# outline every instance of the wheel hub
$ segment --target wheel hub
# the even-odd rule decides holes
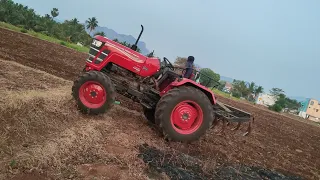
[[[187,103],[182,103],[173,110],[173,124],[177,126],[180,129],[185,130],[190,129],[197,118],[198,116],[198,112],[196,108],[191,105]]]
[[[91,81],[83,84],[79,90],[79,96],[81,100],[86,106],[94,108],[95,107],[101,106],[106,100],[106,95],[107,95],[103,86],[96,82]]]
[[[90,93],[91,97],[94,97],[98,94],[94,91],[91,91]]]
[[[185,121],[187,121],[189,118],[189,114],[187,113],[185,113],[182,115],[182,119]]]

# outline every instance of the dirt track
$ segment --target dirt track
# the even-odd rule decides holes
[[[50,43],[22,34],[0,28],[0,59],[12,61],[47,72],[63,79],[58,80],[51,76],[35,72],[28,76],[31,71],[8,64],[2,64],[1,81],[1,92],[8,94],[13,102],[10,107],[4,106],[1,112],[1,129],[0,133],[10,139],[0,139],[1,151],[0,157],[5,159],[4,162],[11,162],[14,157],[24,159],[22,167],[17,166],[12,171],[22,174],[21,169],[27,170],[34,166],[34,162],[41,162],[40,169],[49,174],[54,174],[56,170],[42,165],[59,165],[63,167],[61,171],[69,176],[73,172],[65,172],[69,165],[77,166],[79,171],[86,176],[90,176],[86,164],[98,163],[96,170],[108,177],[107,172],[100,172],[99,169],[110,168],[116,170],[123,168],[120,172],[129,173],[138,178],[137,172],[142,169],[135,170],[127,167],[142,166],[133,155],[138,152],[135,146],[146,142],[163,150],[167,149],[173,152],[183,152],[199,159],[205,164],[202,169],[209,172],[226,164],[242,164],[258,166],[279,171],[283,173],[295,174],[307,179],[320,179],[320,128],[309,124],[300,122],[255,106],[233,101],[218,96],[219,100],[255,114],[256,118],[252,135],[248,137],[241,137],[240,133],[227,131],[225,136],[221,137],[216,135],[211,131],[200,141],[190,145],[184,145],[176,143],[167,144],[160,138],[154,132],[138,114],[133,116],[129,111],[117,108],[110,114],[93,118],[84,117],[73,110],[70,94],[71,81],[76,77],[83,67],[87,55],[62,46]],[[60,136],[69,138],[58,145],[66,148],[65,152],[53,152],[47,157],[56,158],[63,158],[65,153],[71,153],[71,164],[60,160],[53,161],[45,158],[45,156],[36,157],[29,152],[40,152],[35,146],[52,147],[52,141],[58,140]],[[134,110],[139,110],[139,105],[132,106],[127,99],[120,97],[121,105]],[[29,124],[21,123],[22,118],[33,119],[36,117],[45,117],[32,122],[35,128],[30,128]],[[21,91],[27,91],[27,96],[20,97],[16,94]],[[120,160],[116,165],[100,165],[115,161]],[[18,153],[27,154],[34,159],[28,159]],[[84,144],[95,144],[98,148],[89,147]],[[78,145],[80,152],[70,150]],[[3,98],[1,103],[8,102],[8,98]],[[75,146],[68,144],[70,137]],[[27,146],[25,150],[16,144]],[[12,128],[21,126],[21,129],[12,130]],[[0,169],[0,172],[7,172],[7,169]],[[54,94],[48,97],[43,94]],[[110,157],[113,151],[115,156]],[[56,122],[51,124],[43,122]],[[134,160],[136,164],[129,161]],[[79,157],[80,153],[84,158]],[[13,117],[14,121],[9,121]]]

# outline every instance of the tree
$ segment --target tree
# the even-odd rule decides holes
[[[276,96],[278,97],[277,99],[275,103],[276,104],[274,104],[271,106],[269,106],[269,109],[277,112],[283,111],[281,110],[286,107],[286,98],[285,94],[281,93],[280,94]]]
[[[200,71],[200,83],[208,87],[211,87],[219,85],[216,83],[220,81],[220,75],[216,73],[209,68],[202,68]]]
[[[218,83],[220,83],[218,87],[217,88],[218,90],[223,91],[224,88],[226,84],[226,81],[221,81]]]
[[[255,92],[256,86],[255,82],[251,82],[249,85],[249,89],[250,93],[254,94],[253,93]]]
[[[87,26],[86,24],[86,28],[90,30],[89,34],[91,34],[92,31],[98,26],[98,22],[96,18],[95,17],[91,17],[93,18],[88,18],[90,19],[86,20]]]
[[[277,112],[281,112],[283,108],[278,104],[276,102],[275,104],[269,107],[269,109]]]
[[[97,32],[94,34],[95,36],[98,35],[105,36],[105,33],[101,31],[102,32]]]
[[[45,18],[47,19],[51,19],[51,16],[49,14],[45,14]]]
[[[51,16],[54,18],[58,16],[59,14],[59,10],[57,8],[53,8],[51,11]]]
[[[255,92],[255,96],[256,96],[261,93],[263,93],[264,89],[262,86],[258,86],[255,90],[254,94]]]
[[[232,95],[236,97],[235,95],[242,97],[248,97],[249,93],[250,95],[250,90],[247,86],[245,82],[246,81],[234,80],[232,84],[233,84],[232,92],[231,90]]]
[[[278,88],[273,88],[270,90],[270,94],[276,97],[277,97],[281,94],[284,94],[285,93],[282,89]]]
[[[268,108],[277,112],[279,112],[286,108],[289,110],[298,110],[300,107],[301,106],[300,103],[295,100],[289,98],[283,93],[281,92],[285,92],[282,89],[276,88],[271,89],[272,93],[276,95],[277,99],[274,105],[273,105]]]
[[[296,100],[291,99],[287,97],[285,98],[286,102],[286,107],[291,110],[298,110],[301,106],[301,104]]]
[[[71,20],[71,22],[74,26],[75,25],[79,24],[79,20],[78,22],[77,18],[75,18]]]

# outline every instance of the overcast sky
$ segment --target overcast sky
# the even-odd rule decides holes
[[[144,24],[145,30],[141,40],[145,41],[149,50],[155,50],[156,55],[161,57],[165,56],[173,62],[176,57],[193,55],[197,64],[203,67],[207,67],[224,76],[249,81],[253,81],[261,85],[267,90],[273,87],[283,88],[288,96],[302,96],[320,99],[320,0],[314,0],[194,0],[118,0],[114,1],[108,0],[96,0],[92,1],[82,0],[13,0],[33,8],[36,12],[42,15],[50,12],[53,7],[58,8],[60,13],[58,19],[66,20],[76,17],[82,22],[93,16],[97,17],[100,26],[105,26],[123,34],[130,34],[137,38],[140,30],[140,24]]]

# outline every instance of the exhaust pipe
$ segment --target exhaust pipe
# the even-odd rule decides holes
[[[144,30],[144,28],[142,24],[141,27],[142,29],[134,45],[131,46],[131,49],[135,51],[137,50],[137,45],[139,41]]]

